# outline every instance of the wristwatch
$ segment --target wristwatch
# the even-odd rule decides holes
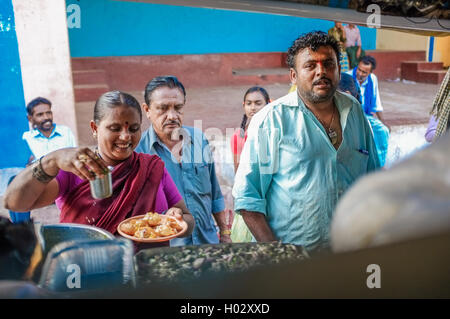
[[[231,234],[231,230],[227,229],[228,230],[223,230],[219,233],[222,235],[230,235]]]

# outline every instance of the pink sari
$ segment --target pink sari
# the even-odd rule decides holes
[[[89,224],[106,230],[114,234],[116,232],[118,224],[125,219],[137,215],[141,215],[150,211],[154,211],[157,193],[164,171],[164,163],[158,156],[144,154],[133,152],[132,156],[115,167],[112,173],[113,189],[113,195],[106,199],[96,200],[91,197],[89,181],[84,181],[73,189],[61,208],[61,213],[60,222],[71,223]]]

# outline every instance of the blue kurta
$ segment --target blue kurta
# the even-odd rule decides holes
[[[301,245],[311,249],[321,246],[329,246],[329,228],[333,212],[339,197],[361,176],[380,167],[371,129],[357,100],[344,93],[335,92],[334,100],[339,112],[343,136],[343,140],[338,150],[333,147],[323,127],[310,110],[306,108],[296,92],[292,92],[266,106],[253,117],[248,130],[248,137],[242,152],[233,190],[236,211],[245,210],[263,213],[269,225],[277,238],[283,242]]]

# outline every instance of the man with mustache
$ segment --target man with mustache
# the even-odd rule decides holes
[[[288,50],[287,63],[290,68],[291,82],[297,86],[297,90],[267,105],[254,116],[248,130],[248,137],[242,153],[240,165],[236,174],[233,195],[235,199],[235,210],[242,215],[248,227],[257,241],[264,242],[277,240],[303,246],[309,250],[329,249],[329,227],[337,201],[357,178],[380,167],[371,129],[357,100],[347,94],[337,91],[340,75],[339,56],[340,52],[338,44],[332,37],[321,31],[315,31],[299,37]]]
[[[352,76],[359,90],[361,101],[360,101],[365,114],[368,120],[371,125],[375,141],[377,148],[380,165],[384,166],[386,159],[388,148],[388,144],[390,128],[386,123],[383,116],[383,109],[381,101],[377,77],[373,72],[376,67],[376,60],[371,56],[363,56],[356,67],[346,73]]]
[[[55,150],[68,147],[76,147],[77,145],[75,138],[69,127],[53,123],[53,114],[51,108],[52,105],[50,101],[42,97],[38,97],[29,102],[27,106],[28,119],[32,126],[32,130],[24,132],[23,138],[28,144],[33,154],[35,159],[37,159]]]
[[[27,117],[33,128],[23,133],[22,139],[27,143],[32,155],[29,159],[28,164],[55,150],[68,147],[76,147],[77,145],[75,137],[69,127],[53,123],[53,114],[51,110],[52,103],[47,99],[41,97],[37,97],[27,104]],[[30,213],[18,213],[10,210],[9,212],[11,220],[15,223],[26,221],[30,219]],[[9,182],[11,182],[15,176],[12,176]]]
[[[144,111],[151,123],[149,129],[143,133],[136,152],[158,155],[164,162],[167,169],[195,220],[195,227],[191,236],[171,240],[170,246],[209,244],[224,242],[231,242],[229,227],[226,222],[225,203],[215,171],[213,156],[206,138],[201,131],[192,127],[182,125],[186,93],[183,85],[175,76],[160,76],[152,79],[145,88],[145,102],[142,106]],[[214,220],[219,228],[220,234],[220,241],[218,235]]]

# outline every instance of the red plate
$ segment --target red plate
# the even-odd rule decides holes
[[[172,216],[168,216],[160,214],[161,219],[169,219],[173,220],[179,224],[182,229],[177,233],[173,235],[164,237],[152,238],[138,238],[127,234],[122,231],[121,230],[121,225],[135,219],[142,219],[146,216],[144,215],[134,216],[123,221],[118,225],[117,230],[120,235],[124,237],[132,240],[137,242],[148,243],[164,242],[180,236],[184,234],[187,230],[188,226],[186,222],[178,220]]]

